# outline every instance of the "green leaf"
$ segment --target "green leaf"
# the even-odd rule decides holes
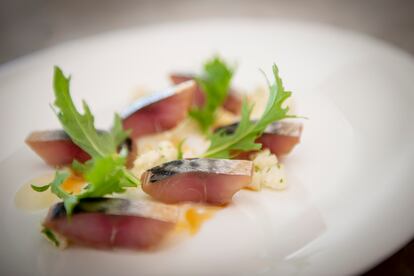
[[[203,131],[207,131],[214,122],[217,108],[223,104],[228,94],[234,70],[228,66],[225,62],[218,57],[216,57],[211,60],[207,61],[203,69],[203,73],[199,76],[195,78],[205,96],[205,104],[200,108],[196,107],[190,110],[189,114],[199,125]]]
[[[54,179],[50,185],[52,193],[53,193],[63,200],[66,212],[68,216],[71,216],[74,208],[80,199],[101,197],[110,194],[124,192],[126,187],[136,187],[139,182],[125,167],[125,159],[118,156],[105,156],[107,157],[97,159],[82,168],[86,169],[84,172],[84,177],[88,184],[81,193],[75,195],[67,192],[62,189],[61,186],[66,180],[69,177],[70,173],[66,171],[57,171]]]
[[[230,158],[234,152],[243,152],[247,151],[258,150],[261,148],[261,144],[256,143],[255,141],[263,132],[270,123],[286,118],[295,117],[287,115],[288,109],[287,107],[283,107],[284,102],[291,96],[291,92],[285,90],[282,83],[277,66],[274,64],[272,69],[275,81],[273,84],[269,84],[269,96],[266,107],[259,120],[253,122],[250,118],[252,107],[248,106],[247,101],[244,99],[242,106],[242,115],[241,120],[233,134],[227,134],[222,131],[214,133],[210,136],[211,143],[206,153],[203,154],[203,157],[216,158]]]
[[[61,188],[62,183],[69,177],[69,172],[65,171],[57,171],[54,180],[50,185],[51,191],[64,201],[64,206],[69,217],[72,213],[74,208],[80,199],[90,197],[101,197],[108,194],[124,192],[126,187],[136,187],[140,181],[125,168],[125,158],[121,157],[117,152],[118,146],[128,137],[128,133],[123,130],[121,119],[119,115],[115,114],[112,130],[108,132],[97,131],[94,125],[94,118],[87,103],[83,101],[83,114],[79,113],[74,104],[69,91],[70,77],[65,77],[60,68],[55,67],[54,76],[55,112],[65,131],[70,137],[75,144],[91,155],[92,159],[83,164],[75,161],[71,164],[75,172],[82,174],[88,183],[81,193],[76,195],[68,193]],[[47,189],[44,187],[36,187],[36,189]]]
[[[84,174],[88,169],[89,168],[93,165],[93,159],[92,159],[90,160],[89,160],[84,163],[80,163],[79,161],[75,160],[72,161],[71,167],[74,172],[78,174]]]
[[[50,186],[50,184],[46,184],[48,185],[40,186],[31,185],[31,187],[34,191],[39,192],[43,192],[47,190],[48,190],[48,189]]]
[[[115,114],[114,119],[113,126],[111,129],[111,133],[110,131],[114,144],[115,148],[116,147],[122,143],[128,138],[131,131],[132,130],[124,131],[121,118],[118,114]]]
[[[83,106],[84,114],[78,112],[74,104],[69,91],[70,77],[65,77],[63,73],[59,67],[55,67],[54,80],[54,86],[55,100],[54,104],[56,108],[55,112],[62,126],[67,134],[71,137],[72,141],[93,157],[102,157],[116,153],[118,144],[126,138],[127,134],[123,132],[119,116],[115,114],[114,126],[111,132],[99,132],[95,129],[93,116],[88,105],[84,101],[82,102]]]
[[[179,160],[183,159],[183,150],[182,148],[185,141],[185,139],[182,139],[178,145],[177,148],[178,153],[177,154],[177,160]]]
[[[124,170],[125,159],[118,157],[111,156],[107,156],[107,157],[96,160],[90,170],[85,173],[85,178],[89,184],[87,190],[79,196],[83,197],[101,197],[108,194],[116,193],[120,193],[124,192],[126,187],[136,186],[137,183],[131,182],[129,178],[125,177]]]
[[[61,246],[60,245],[59,239],[57,238],[51,229],[44,227],[43,228],[41,232],[51,243],[57,247]]]
[[[76,205],[78,202],[78,197],[69,193],[68,193],[61,188],[61,186],[66,180],[70,175],[70,173],[66,171],[56,171],[54,180],[52,181],[51,186],[51,191],[57,196],[64,201],[64,205],[68,216],[72,214],[73,209]]]

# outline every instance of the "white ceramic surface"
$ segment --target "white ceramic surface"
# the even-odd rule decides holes
[[[399,248],[414,235],[414,187],[413,183],[414,139],[414,62],[410,56],[379,41],[350,32],[325,26],[281,21],[260,21],[232,19],[179,23],[123,31],[72,42],[25,57],[0,68],[0,121],[2,130],[0,157],[1,192],[0,197],[0,269],[3,275],[268,275],[346,275],[359,273],[374,265]],[[262,68],[269,73],[272,62],[278,63],[286,88],[293,90],[299,114],[309,117],[305,124],[302,142],[285,161],[288,172],[289,189],[283,192],[264,191],[260,193],[242,191],[237,194],[232,205],[207,222],[197,235],[156,252],[102,251],[74,248],[60,252],[48,244],[39,234],[39,225],[45,211],[25,213],[14,206],[14,193],[28,180],[50,170],[23,144],[24,137],[33,130],[57,127],[58,123],[48,105],[52,100],[51,80],[53,64],[72,74],[72,93],[77,100],[86,99],[96,115],[98,125],[109,125],[114,110],[119,110],[126,104],[137,87],[145,86],[155,90],[167,86],[167,74],[173,70],[196,70],[205,58],[217,53],[238,64],[235,85],[248,89],[264,82],[257,69]]]

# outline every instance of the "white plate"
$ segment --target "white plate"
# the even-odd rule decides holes
[[[409,240],[414,235],[414,186],[412,182],[414,158],[414,108],[414,63],[411,57],[379,41],[335,28],[293,22],[238,20],[206,21],[164,25],[141,29],[134,29],[72,42],[23,58],[0,68],[1,142],[0,152],[2,187],[0,195],[1,219],[0,242],[2,275],[214,275],[341,275],[359,273],[379,262]],[[264,81],[257,68],[270,69],[272,63],[277,61],[286,87],[294,92],[300,114],[307,116],[302,142],[286,161],[290,189],[283,192],[255,192],[242,191],[235,196],[235,203],[208,221],[197,235],[158,252],[113,252],[84,249],[57,250],[44,241],[38,231],[43,212],[26,213],[16,209],[13,202],[15,193],[23,183],[49,169],[23,144],[24,137],[33,130],[59,126],[48,105],[52,100],[51,80],[54,63],[72,74],[72,91],[76,99],[84,98],[91,104],[99,125],[108,124],[113,112],[127,103],[134,88],[144,85],[155,90],[167,86],[167,74],[173,70],[194,70],[213,53],[218,53],[230,60],[239,62],[235,84],[246,89]]]

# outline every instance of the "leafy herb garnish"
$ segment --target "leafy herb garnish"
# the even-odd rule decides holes
[[[256,143],[255,140],[263,133],[267,126],[271,123],[285,118],[294,117],[287,114],[288,110],[288,107],[282,107],[282,106],[286,99],[290,97],[291,92],[284,89],[277,66],[275,64],[272,66],[275,83],[271,84],[267,80],[270,92],[267,104],[265,110],[258,121],[251,121],[250,116],[251,115],[252,107],[248,105],[246,100],[243,101],[242,108],[241,120],[235,132],[231,134],[227,134],[223,131],[218,131],[210,136],[211,143],[206,153],[204,153],[202,157],[216,158],[230,158],[235,153],[255,150],[259,150],[261,148],[261,144]]]
[[[183,151],[183,145],[185,141],[185,139],[182,139],[179,143],[177,147],[177,160],[179,160],[183,159],[184,152]]]
[[[91,197],[101,197],[108,194],[124,192],[126,187],[136,187],[139,182],[125,167],[125,158],[117,154],[117,146],[127,138],[128,134],[123,131],[121,121],[119,116],[115,115],[113,127],[110,132],[101,132],[97,131],[94,125],[94,118],[87,104],[83,102],[84,114],[80,114],[77,110],[70,95],[69,88],[70,78],[66,78],[59,67],[55,67],[54,81],[55,101],[55,112],[61,123],[65,131],[75,143],[90,155],[92,159],[83,164],[76,161],[72,164],[75,171],[82,174],[88,183],[81,193],[75,195],[64,191],[61,186],[70,174],[66,171],[57,171],[54,180],[48,185],[40,187],[32,186],[35,191],[45,191],[50,186],[53,193],[63,200],[67,214],[71,215],[74,208],[80,199]]]
[[[50,186],[50,184],[46,184],[48,185],[40,186],[31,185],[31,188],[37,192],[42,192],[47,190]]]
[[[199,76],[195,78],[205,96],[205,100],[204,104],[201,108],[195,107],[188,113],[199,125],[205,133],[214,122],[217,108],[223,104],[227,96],[230,86],[234,70],[218,57],[216,57],[204,64],[203,73]]]
[[[48,228],[44,227],[41,232],[42,233],[43,233],[48,240],[54,245],[57,247],[61,246],[60,245],[60,242],[58,238],[57,238],[53,232],[53,231]]]
[[[54,88],[55,100],[54,105],[58,108],[55,112],[62,126],[67,134],[71,137],[72,141],[88,153],[93,157],[104,157],[116,153],[117,146],[121,142],[129,135],[123,131],[120,117],[115,114],[114,122],[114,126],[110,132],[98,132],[94,126],[94,118],[87,104],[83,101],[84,114],[80,114],[77,110],[72,100],[69,90],[70,77],[66,78],[60,68],[55,67],[54,78]]]

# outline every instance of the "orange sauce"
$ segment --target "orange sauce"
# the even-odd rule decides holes
[[[50,183],[54,178],[53,174],[48,174],[32,180],[22,186],[16,194],[15,199],[15,204],[17,208],[25,210],[32,211],[48,208],[54,203],[60,200],[49,190],[42,192],[37,192],[32,189],[30,185],[42,186],[46,183]],[[182,232],[184,231],[193,235],[199,232],[203,224],[214,216],[216,212],[222,209],[221,207],[198,205],[190,205],[188,208],[183,205],[184,209],[183,215],[177,224],[176,229],[177,232]],[[85,179],[81,176],[72,173],[62,184],[60,188],[69,193],[76,194],[80,193],[82,189],[86,184]]]
[[[59,201],[59,198],[50,191],[50,187],[48,190],[41,192],[37,192],[32,189],[30,185],[39,186],[43,186],[53,181],[54,177],[54,173],[49,173],[33,179],[29,181],[25,184],[16,192],[14,200],[15,206],[19,209],[29,211],[35,211],[44,209],[48,208],[53,204]],[[62,189],[69,193],[75,194],[80,193],[82,188],[85,184],[85,180],[80,176],[73,174],[71,174],[63,184],[62,182]]]
[[[83,177],[73,174],[72,174],[62,183],[61,188],[65,191],[69,193],[75,194],[79,194],[81,191],[81,190],[85,185],[86,184],[84,179],[83,178]]]
[[[177,224],[176,231],[184,231],[188,232],[192,235],[196,234],[201,228],[204,222],[213,217],[216,212],[221,208],[217,207],[205,206],[193,206],[188,208],[185,212],[181,221]]]

